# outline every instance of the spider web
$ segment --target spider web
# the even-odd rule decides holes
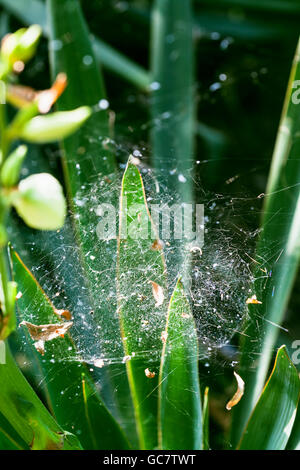
[[[139,146],[129,131],[118,124],[118,137],[101,139],[95,134],[89,135],[89,139],[99,143],[99,152],[103,145],[111,147],[120,162],[118,171],[114,174],[103,177],[95,172],[92,184],[84,185],[74,197],[74,203],[84,217],[79,220],[81,228],[81,242],[77,242],[74,236],[74,224],[70,215],[63,229],[57,232],[45,232],[31,231],[23,225],[20,231],[20,221],[12,225],[10,237],[17,250],[57,308],[70,310],[74,322],[70,334],[76,346],[76,354],[65,357],[62,348],[59,354],[59,338],[54,340],[57,344],[56,354],[49,359],[50,363],[63,362],[86,363],[109,408],[117,415],[110,390],[106,383],[105,370],[112,365],[121,366],[114,371],[116,381],[126,374],[125,363],[128,359],[125,355],[119,329],[116,268],[117,260],[117,240],[99,240],[96,228],[102,217],[98,207],[104,203],[113,203],[117,209],[122,177],[128,156],[134,155],[143,179],[148,204],[171,206],[181,201],[177,193],[172,192],[166,182],[171,178],[182,184],[187,184],[176,169],[154,171],[149,165],[151,150],[146,142],[140,138]],[[190,157],[190,168],[189,176],[193,181],[196,197],[195,203],[204,204],[204,244],[201,250],[191,251],[191,243],[185,240],[177,241],[172,240],[163,241],[163,250],[166,261],[168,284],[164,297],[169,300],[178,275],[184,275],[186,293],[195,322],[199,341],[199,358],[204,367],[226,365],[235,368],[238,363],[238,342],[240,337],[247,334],[248,309],[246,301],[255,294],[255,284],[254,267],[259,263],[261,270],[261,277],[270,283],[270,277],[266,268],[269,259],[280,253],[280,246],[266,246],[263,259],[256,260],[255,245],[260,234],[257,219],[262,200],[246,190],[242,193],[216,193],[204,187],[194,168],[194,158]],[[139,303],[139,296],[147,298],[139,305],[146,323],[144,327],[151,337],[152,331],[161,332],[165,329],[166,309],[158,313],[149,285],[152,275],[152,265],[134,267],[137,280],[139,268],[143,270],[143,278],[139,279],[130,292],[122,292],[122,303],[134,296]],[[28,338],[18,329],[19,339],[16,356],[26,374],[37,375],[26,347]],[[156,350],[141,347],[137,353],[147,358],[152,368],[158,371],[162,342]],[[33,297],[24,312],[31,323],[36,324],[41,306]],[[56,379],[50,368],[47,377],[37,376],[39,386]],[[150,120],[140,126],[141,135],[158,124]],[[73,395],[76,403],[76,385],[64,389],[60,393]],[[47,149],[51,161],[57,158],[57,150]],[[136,239],[137,251],[143,250],[143,244]],[[187,267],[178,254],[180,250],[184,254],[183,258],[188,260]],[[99,104],[95,104],[93,112],[102,112]],[[23,174],[32,173],[32,168],[24,167]],[[196,160],[196,165],[203,167],[204,161]],[[234,175],[228,183],[237,179],[239,175]],[[92,154],[81,157],[91,159]],[[180,341],[190,341],[187,336]],[[46,350],[52,348],[46,342]],[[123,416],[120,421],[130,419]],[[84,273],[83,264],[89,279]]]

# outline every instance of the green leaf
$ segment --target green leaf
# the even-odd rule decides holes
[[[75,436],[64,431],[56,422],[44,406],[24,377],[18,368],[8,348],[7,347],[6,364],[0,365],[0,411],[5,417],[10,424],[32,450],[56,449],[67,450],[67,449],[80,450],[81,446],[78,440]]]
[[[1,430],[1,427],[0,430],[0,450],[18,450],[22,449],[13,441],[12,441],[8,435]]]
[[[202,449],[202,420],[198,365],[198,340],[194,321],[181,281],[178,280],[171,298],[169,306],[166,330],[167,337],[163,348],[159,381],[159,448],[168,450],[183,449]]]
[[[94,37],[92,41],[93,48],[97,62],[107,69],[123,78],[139,88],[146,91],[149,89],[150,81],[150,74],[142,67],[103,41]],[[0,3],[9,11],[26,24],[39,23],[42,28],[45,35],[49,34],[46,16],[46,9],[44,4],[39,0],[26,0],[26,8],[24,8],[24,0],[15,0],[12,2],[9,0],[0,0]]]
[[[91,115],[91,111],[89,107],[85,106],[82,106],[71,111],[57,112],[51,113],[48,115],[42,116],[37,116],[28,121],[20,131],[20,137],[27,141],[35,143],[45,143],[52,142],[64,139],[78,130],[82,125]]]
[[[34,347],[28,333],[25,332],[26,340],[30,346],[29,353],[35,363],[39,381],[39,377],[47,377],[47,381],[42,379],[40,387],[47,398],[47,403],[57,420],[65,429],[74,430],[79,433],[82,445],[87,449],[128,449],[128,444],[121,430],[102,402],[95,387],[92,383],[87,369],[83,363],[77,361],[77,351],[69,334],[45,344],[45,355],[41,356]],[[55,308],[36,280],[23,263],[18,255],[12,250],[12,257],[14,273],[14,278],[18,285],[19,290],[24,295],[17,301],[18,315],[20,321],[27,321],[37,324],[60,323],[60,318]],[[88,387],[89,393],[85,393]]]
[[[7,232],[3,225],[1,223],[0,226],[0,248],[4,248],[6,245],[8,241],[7,236]]]
[[[94,38],[92,41],[94,51],[97,62],[108,70],[114,73],[143,91],[148,91],[151,84],[151,78],[149,73],[144,68],[113,48],[108,44],[98,38]]]
[[[157,445],[157,395],[159,364],[162,346],[161,335],[165,326],[165,302],[161,295],[166,296],[165,275],[165,266],[162,252],[153,248],[153,240],[150,235],[150,228],[154,229],[149,214],[142,179],[137,167],[129,160],[123,177],[120,206],[120,233],[118,251],[118,265],[117,269],[118,285],[118,308],[125,354],[129,359],[126,363],[129,382],[135,413],[136,423],[141,449],[154,449]],[[156,300],[153,293],[154,286],[158,286],[161,298]],[[151,377],[151,373],[155,373],[155,377]]]
[[[297,17],[295,14],[297,11],[296,2],[279,1],[271,2],[268,0],[264,6],[261,5],[262,14],[255,17],[251,15],[241,15],[238,22],[234,16],[229,14],[229,5],[224,4],[223,0],[218,0],[222,5],[222,9],[214,3],[213,8],[210,0],[205,1],[210,4],[208,7],[201,1],[197,3],[200,5],[200,10],[194,1],[194,17],[193,26],[194,30],[201,34],[201,38],[211,39],[211,33],[219,32],[220,37],[232,37],[240,41],[265,41],[277,41],[279,37],[286,41],[287,33],[287,29],[289,26],[289,33],[294,33],[296,36],[298,32],[297,25]],[[128,10],[144,22],[146,27],[150,17],[149,8],[144,7],[140,4],[129,4]],[[278,8],[278,17],[272,15],[272,20],[266,24],[263,10],[269,10]],[[231,1],[233,9],[237,6],[241,8],[241,0]],[[280,10],[292,13],[284,17]],[[249,4],[253,3],[249,0]]]
[[[300,387],[300,382],[296,368],[290,360],[286,351],[286,347],[282,346],[277,353],[274,368],[252,413],[242,437],[238,448],[242,450],[284,450],[291,432],[296,414],[299,397]]]
[[[298,402],[298,405],[297,412],[294,424],[289,440],[287,444],[286,449],[291,450],[300,450],[300,407]]]
[[[194,85],[194,68],[191,0],[155,0],[152,14],[151,53],[151,68],[153,93],[152,98],[152,114],[155,124],[152,130],[153,163],[156,168],[164,171],[168,186],[175,194],[179,195],[184,202],[190,203],[192,199],[192,181],[189,173],[194,152],[194,126],[195,108]],[[170,170],[175,170],[175,176],[170,176]],[[169,41],[165,38],[173,38]]]
[[[36,51],[37,45],[41,35],[42,31],[40,26],[36,24],[37,25],[32,25],[27,28],[22,28],[11,34],[6,37],[1,46],[1,59],[8,64],[10,70],[13,66],[15,62],[19,61],[26,62],[30,60],[34,55]]]
[[[16,286],[14,282],[9,281],[7,274],[8,270],[7,255],[7,248],[4,246],[2,246],[0,252],[0,267],[1,277],[0,300],[1,305],[0,314],[0,353],[2,357],[3,351],[3,347],[5,353],[5,347],[3,341],[15,330],[16,326],[15,306],[16,294]]]
[[[62,227],[64,223],[66,215],[66,203],[61,185],[51,174],[43,173],[31,175],[22,180],[19,185],[17,190],[12,193],[12,203],[21,218],[32,228],[43,230],[56,230]]]
[[[236,6],[247,10],[262,11],[266,13],[273,12],[271,13],[277,12],[281,15],[286,13],[290,13],[293,15],[300,13],[299,4],[295,1],[276,1],[271,2],[268,0],[215,0],[213,5],[220,6],[229,8]],[[201,3],[201,5],[211,5],[210,0],[198,0],[197,3]]]
[[[5,187],[9,187],[13,186],[17,184],[19,180],[21,168],[24,160],[27,154],[27,147],[24,145],[20,145],[10,154],[4,162],[1,169],[1,179],[2,183]]]
[[[266,193],[262,224],[262,231],[256,252],[255,285],[255,292],[262,305],[251,305],[249,309],[249,319],[242,343],[242,353],[240,371],[247,385],[241,406],[235,414],[233,427],[234,441],[238,441],[240,434],[263,387],[279,330],[278,326],[282,323],[284,317],[298,269],[300,257],[300,192],[299,188],[300,168],[300,161],[298,157],[300,150],[300,117],[298,101],[298,90],[297,80],[300,80],[300,41],[294,59],[275,146]],[[272,255],[267,261],[265,254],[272,251]],[[253,343],[253,337],[258,340]]]
[[[19,450],[21,449],[28,450],[29,448],[16,432],[3,415],[0,412],[0,450]]]

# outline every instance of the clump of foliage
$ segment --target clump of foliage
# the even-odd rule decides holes
[[[55,81],[51,88],[38,92],[15,83],[15,78],[34,55],[42,30],[36,25],[20,29],[3,39],[0,58],[0,78],[5,100],[17,109],[8,123],[5,103],[0,105],[1,148],[0,237],[1,306],[0,319],[0,339],[6,341],[6,363],[0,365],[0,449],[211,449],[209,430],[209,393],[202,372],[199,380],[199,337],[191,307],[187,274],[190,254],[182,246],[176,247],[178,277],[168,280],[165,253],[149,214],[141,162],[135,157],[130,157],[123,172],[119,200],[119,239],[99,241],[92,229],[85,203],[91,196],[91,186],[100,181],[101,190],[118,176],[114,150],[111,144],[111,115],[107,110],[108,102],[97,60],[152,95],[151,113],[157,124],[151,131],[154,167],[163,174],[166,186],[184,202],[192,199],[194,190],[189,172],[197,129],[201,128],[195,117],[193,50],[192,26],[194,19],[190,1],[174,0],[155,0],[152,10],[151,74],[99,40],[91,40],[78,2],[73,0],[47,0],[47,11],[41,2],[30,2],[33,9],[41,14],[38,23],[45,28],[47,14],[51,70]],[[265,265],[257,261],[253,265],[254,295],[247,299],[244,334],[240,345],[241,357],[235,376],[239,387],[226,408],[235,407],[230,440],[232,447],[240,449],[285,449],[299,446],[299,411],[297,415],[300,384],[298,373],[284,345],[278,348],[273,369],[269,375],[269,365],[277,334],[276,325],[282,321],[296,275],[300,256],[299,181],[298,136],[300,124],[297,105],[292,98],[293,84],[300,74],[298,46],[293,65],[272,163],[264,205],[260,236],[255,253],[256,260],[264,259],[265,247],[281,243],[281,261],[271,258]],[[84,284],[86,306],[102,333],[98,357],[88,366],[74,332],[76,320],[68,310],[56,308],[14,248],[8,245],[12,207],[29,227],[45,231],[56,230],[58,239],[66,217],[66,203],[60,182],[48,173],[36,173],[19,180],[27,149],[19,140],[35,143],[61,142],[64,182],[67,191],[72,224],[69,228],[80,266],[80,281]],[[134,224],[138,232],[145,224],[153,228],[152,239],[122,238],[122,226]],[[35,364],[30,374],[18,366],[21,342],[28,362]],[[14,1],[14,9],[24,22],[31,21],[20,2]],[[116,299],[112,298],[106,276],[107,270],[116,285]],[[273,215],[282,208],[282,217],[279,227]],[[116,262],[112,269],[106,270],[108,257]],[[75,281],[68,272],[68,284],[74,287]],[[56,100],[58,111],[48,113]],[[108,360],[112,351],[119,361]],[[256,368],[252,367],[254,356],[259,358]],[[174,180],[169,169],[178,169]],[[265,283],[272,272],[272,284]]]

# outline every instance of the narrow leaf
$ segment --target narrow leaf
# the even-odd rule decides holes
[[[300,450],[300,407],[298,402],[298,405],[297,412],[294,424],[289,440],[287,444],[286,449],[291,450]]]
[[[6,364],[0,365],[0,411],[16,431],[31,449],[40,450],[49,449],[69,449],[78,450],[82,448],[75,435],[64,432],[47,410],[26,380],[18,368],[9,350],[8,349],[6,357]]]
[[[152,114],[154,122],[152,131],[153,161],[155,167],[164,171],[169,189],[180,196],[181,201],[189,203],[192,201],[192,181],[189,174],[194,150],[194,119],[195,107],[193,73],[193,64],[192,13],[190,0],[155,0],[152,12],[151,57],[152,89]]]
[[[298,89],[300,77],[300,41],[297,47],[291,72],[272,160],[264,207],[261,236],[257,247],[255,277],[256,277],[255,288],[257,298],[262,303],[257,305],[249,305],[249,319],[242,343],[242,353],[240,371],[247,385],[242,404],[235,416],[232,429],[235,443],[240,439],[240,434],[263,387],[281,323],[284,317],[298,269],[300,257],[300,191],[299,187],[300,171],[300,161],[298,157],[300,149],[300,117],[298,99]],[[265,254],[272,251],[272,256],[266,260]]]
[[[13,428],[2,414],[0,412],[0,450],[18,450],[22,449],[27,450],[29,449],[28,445],[23,441],[19,435]]]
[[[278,351],[273,370],[254,409],[244,432],[238,448],[244,450],[284,450],[291,433],[296,414],[300,390],[300,382],[296,368],[290,360],[287,354],[285,346],[282,346]]]
[[[194,320],[180,280],[178,280],[169,305],[167,324],[167,339],[163,348],[159,381],[159,448],[170,450],[181,449],[202,449],[202,428],[201,403],[198,370],[198,340]]]
[[[91,111],[89,107],[85,106],[82,106],[71,111],[57,112],[51,113],[48,115],[42,116],[42,115],[34,117],[26,123],[20,133],[20,137],[27,141],[37,143],[45,143],[57,141],[64,139],[78,130],[82,125],[91,115]]]
[[[20,176],[21,167],[26,156],[27,152],[27,148],[25,145],[21,145],[14,150],[8,157],[4,162],[1,169],[1,181],[4,186],[9,187],[16,185],[18,183]]]
[[[150,233],[150,229],[154,230],[148,210],[142,179],[137,167],[129,161],[123,177],[120,206],[120,231],[118,251],[118,297],[120,322],[126,360],[126,365],[134,407],[137,429],[141,448],[152,449],[157,446],[157,403],[158,367],[162,346],[161,336],[165,325],[165,305],[162,292],[166,292],[164,259],[161,251],[152,248],[153,244]],[[152,289],[153,284],[159,286],[154,288],[156,298]]]

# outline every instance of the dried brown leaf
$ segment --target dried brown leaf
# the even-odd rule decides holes
[[[199,246],[195,245],[196,246],[191,246],[190,248],[190,252],[193,253],[200,253],[198,254],[202,255],[202,250]]]
[[[153,243],[151,247],[154,250],[162,250],[163,248],[163,242],[161,240],[157,239],[153,242]]]
[[[94,366],[100,368],[102,368],[105,364],[103,359],[101,357],[100,359],[96,359],[94,362]]]
[[[38,352],[39,352],[43,355],[45,350],[44,349],[44,344],[46,341],[50,341],[58,337],[64,337],[64,336],[73,324],[73,322],[68,322],[57,324],[35,325],[31,323],[26,321],[21,321],[20,325],[26,326],[31,337],[35,341],[34,345]]]
[[[155,377],[156,373],[155,375],[155,372],[151,372],[148,367],[147,369],[146,367],[145,372],[146,377],[151,379]]]
[[[23,295],[21,291],[19,291],[16,296],[16,300],[18,300],[23,297],[21,296]]]
[[[253,295],[253,296],[249,298],[246,300],[246,304],[262,304],[262,302],[258,300],[257,299],[256,295]]]
[[[237,383],[237,390],[234,395],[231,399],[226,405],[226,409],[230,411],[232,407],[239,403],[244,393],[244,388],[245,384],[242,378],[235,372],[234,371],[234,375],[236,379]]]
[[[67,77],[65,73],[61,73],[57,75],[57,76],[55,81],[50,89],[38,92],[37,97],[38,107],[40,112],[44,114],[44,113],[48,113],[52,106],[63,92],[65,90],[67,83]]]
[[[36,348],[37,352],[38,352],[42,355],[46,354],[45,353],[45,342],[42,340],[40,340],[34,343],[34,347]]]
[[[182,318],[187,319],[191,318],[191,315],[184,312],[181,314],[181,316]]]
[[[150,280],[151,285],[152,283],[152,288],[153,296],[156,302],[155,306],[158,307],[162,305],[164,301],[164,294],[163,290],[161,286],[155,282]]]
[[[167,331],[162,331],[161,335],[161,339],[163,343],[166,343],[168,335]]]
[[[58,309],[54,308],[54,312],[57,316],[62,317],[69,321],[69,320],[73,319],[72,318],[71,314],[69,310],[62,309]]]
[[[59,97],[63,92],[67,84],[67,78],[64,73],[60,73],[53,84],[50,89],[39,91],[37,91],[30,87],[21,85],[17,85],[9,84],[7,88],[7,97],[8,101],[14,105],[19,108],[26,106],[31,103],[37,102],[39,112],[44,114],[48,112]]]

